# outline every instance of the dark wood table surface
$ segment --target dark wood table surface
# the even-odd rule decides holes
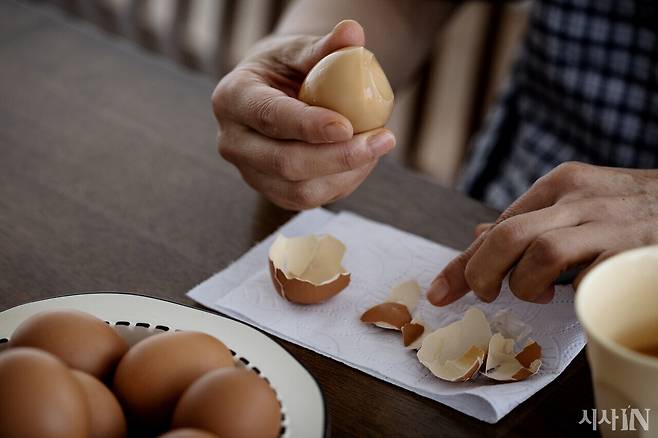
[[[211,80],[177,68],[172,64],[48,8],[4,0],[0,4],[0,311],[25,302],[72,292],[108,290],[133,291],[194,306],[184,293],[234,260],[293,216],[267,203],[242,182],[237,171],[218,157],[215,147],[216,126],[210,109]],[[581,436],[588,428],[577,424],[584,410],[594,407],[589,372],[583,353],[552,383],[495,425],[489,425],[288,342],[276,340],[312,372],[325,394],[332,436],[439,436],[536,437]],[[497,213],[455,192],[440,187],[386,159],[351,197],[328,207],[334,211],[349,210],[456,248],[464,248],[471,240],[474,224],[494,218]]]

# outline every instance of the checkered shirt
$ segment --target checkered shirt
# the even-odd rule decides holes
[[[520,196],[539,178],[564,161],[578,161],[612,167],[658,168],[658,0],[536,0],[533,5],[527,32],[508,84],[476,139],[458,185],[462,190],[496,208],[503,209]]]

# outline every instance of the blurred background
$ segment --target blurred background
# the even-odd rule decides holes
[[[413,83],[402,90],[396,90],[396,108],[388,126],[395,132],[398,142],[394,158],[411,168],[428,175],[445,186],[452,186],[468,150],[472,137],[477,131],[504,81],[524,30],[530,1],[505,2],[471,1],[466,3],[437,39],[432,54]],[[218,79],[236,64],[254,42],[271,32],[290,0],[32,0],[39,3],[50,3],[71,15],[86,21],[118,37],[130,39],[147,50],[160,54],[185,67]]]

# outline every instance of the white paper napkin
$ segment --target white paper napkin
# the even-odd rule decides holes
[[[437,309],[423,297],[414,315],[420,316],[434,329],[461,318],[468,307],[476,304],[489,318],[502,309],[510,309],[533,328],[532,336],[542,347],[542,367],[539,374],[521,382],[509,383],[493,383],[481,377],[467,383],[452,383],[439,380],[418,362],[414,352],[403,348],[400,333],[360,323],[359,317],[366,309],[385,300],[392,287],[408,279],[416,279],[425,291],[433,278],[458,252],[452,249],[391,227],[345,212],[335,215],[325,210],[319,209],[299,214],[280,230],[285,236],[330,233],[345,243],[348,249],[343,264],[352,274],[351,284],[340,294],[323,304],[306,306],[289,303],[276,294],[269,276],[267,261],[267,253],[274,235],[257,245],[235,263],[191,290],[188,295],[204,305],[252,324],[266,331],[344,363],[384,380],[440,402],[489,423],[494,423],[558,376],[585,345],[585,336],[576,318],[573,303],[573,289],[569,286],[557,286],[555,297],[549,305],[530,304],[516,299],[505,284],[500,296],[493,304],[483,304],[471,293],[449,306]]]

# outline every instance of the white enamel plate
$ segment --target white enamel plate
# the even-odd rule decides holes
[[[282,405],[282,438],[312,438],[325,436],[327,428],[325,404],[318,384],[305,368],[285,350],[262,333],[244,324],[212,313],[159,299],[126,293],[102,292],[63,296],[25,304],[0,312],[0,342],[5,343],[19,323],[34,314],[49,309],[75,309],[90,313],[108,322],[131,344],[142,338],[161,330],[190,330],[204,332],[221,340],[235,353],[235,360],[266,378],[274,389]]]

